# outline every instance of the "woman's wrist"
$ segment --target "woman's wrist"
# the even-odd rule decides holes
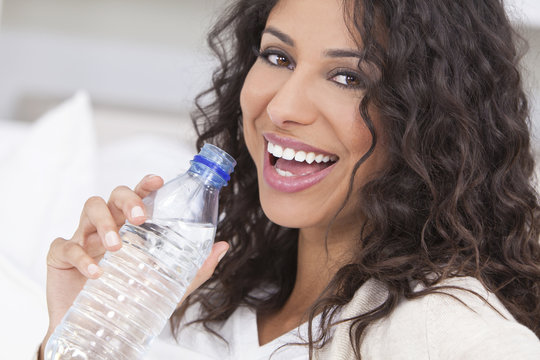
[[[43,343],[42,343],[38,346],[37,351],[33,359],[34,360],[43,360],[44,356],[44,354],[42,352]]]
[[[51,334],[50,335],[49,331],[41,343],[38,349],[37,356],[36,360],[43,360],[45,359],[45,355],[44,354],[46,345]]]

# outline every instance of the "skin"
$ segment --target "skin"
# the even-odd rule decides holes
[[[363,93],[356,77],[358,58],[327,56],[328,50],[358,50],[357,44],[351,39],[346,26],[339,0],[281,0],[271,13],[261,43],[261,50],[267,50],[267,55],[258,59],[248,74],[241,95],[245,140],[258,172],[261,204],[266,215],[277,224],[300,229],[297,277],[293,292],[283,308],[275,313],[258,317],[259,343],[263,345],[305,322],[305,314],[338,269],[347,262],[361,218],[353,201],[349,201],[334,222],[325,248],[325,236],[329,224],[345,199],[351,173],[355,164],[369,149],[372,141],[371,134],[359,115],[358,105]],[[95,267],[106,251],[117,251],[122,244],[111,245],[107,240],[113,238],[126,219],[135,224],[144,223],[146,216],[134,213],[134,209],[145,210],[141,198],[162,186],[163,180],[157,176],[146,176],[133,191],[126,187],[117,187],[112,193],[108,201],[95,197],[89,199],[83,208],[79,226],[71,239],[58,238],[52,243],[47,259],[47,296],[49,316],[49,329],[43,343],[48,339],[88,279],[101,276],[101,269]],[[262,175],[262,165],[266,150],[262,134],[269,132],[301,141],[339,156],[339,160],[332,172],[318,184],[297,193],[283,193],[267,186]],[[384,166],[383,139],[379,138],[375,151],[357,171],[354,186],[355,192],[378,170]],[[209,279],[220,259],[228,249],[226,242],[218,242],[188,290],[187,295]],[[282,36],[276,36],[276,29],[295,43],[284,42]],[[280,54],[286,57],[276,57],[276,49]],[[40,354],[43,359],[43,345]],[[88,271],[93,267],[97,272]]]
[[[345,199],[354,166],[371,146],[372,136],[359,114],[358,106],[363,93],[358,76],[358,58],[351,56],[329,56],[329,51],[337,49],[358,53],[358,46],[347,31],[340,0],[281,0],[270,13],[260,45],[261,55],[248,73],[241,95],[245,141],[257,168],[260,200],[265,214],[274,222],[283,226],[300,229],[297,278],[293,292],[283,308],[274,314],[258,317],[259,344],[266,343],[298,326],[305,320],[305,312],[313,303],[338,269],[347,262],[361,219],[354,202],[350,201],[333,223],[328,240],[328,253],[325,248],[325,236],[329,225]],[[320,182],[304,190],[294,193],[281,192],[268,185],[263,177],[263,159],[267,155],[263,133],[271,133],[301,141],[339,156],[339,160],[330,174]],[[362,165],[356,173],[354,186],[355,192],[376,172],[384,166],[385,153],[381,149],[384,142],[379,139],[375,151]]]

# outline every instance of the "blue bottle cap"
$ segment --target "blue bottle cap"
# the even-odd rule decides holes
[[[204,165],[210,169],[225,181],[226,184],[230,179],[230,175],[233,171],[236,164],[236,161],[227,153],[221,149],[211,144],[206,143],[201,150],[197,156],[196,154],[191,162],[196,162]]]

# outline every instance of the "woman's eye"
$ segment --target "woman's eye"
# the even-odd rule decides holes
[[[290,60],[284,55],[279,53],[266,51],[263,51],[259,56],[261,57],[270,64],[275,66],[289,68],[287,69],[293,70],[294,66]]]
[[[361,81],[358,76],[350,74],[338,74],[333,77],[332,76],[332,80],[339,84],[344,86],[349,87],[357,88],[361,86]]]
[[[290,65],[290,61],[285,57],[281,55],[277,54],[272,54],[268,56],[268,60],[272,63],[279,66],[289,67]]]

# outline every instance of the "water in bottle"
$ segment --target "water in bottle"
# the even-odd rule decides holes
[[[124,246],[118,251],[106,253],[100,262],[103,272],[101,278],[89,280],[48,341],[45,351],[45,358],[53,360],[65,359],[88,360],[114,359],[123,360],[141,359],[153,338],[159,334],[174,311],[196,273],[210,252],[213,242],[217,221],[219,189],[226,184],[236,163],[227,153],[212,145],[206,144],[198,155],[192,160],[190,169],[184,174],[165,184],[162,188],[143,199],[148,219],[144,224],[137,226],[127,223],[119,231]]]

